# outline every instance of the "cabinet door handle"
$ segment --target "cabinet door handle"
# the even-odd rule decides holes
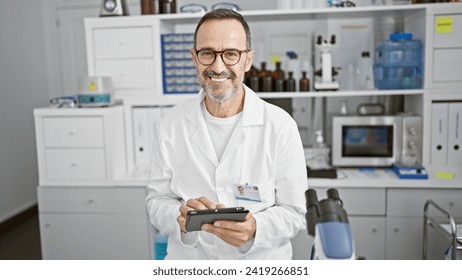
[[[372,231],[374,233],[378,232],[379,231],[375,228],[373,228]]]
[[[456,206],[455,205],[455,203],[451,201],[450,203],[449,201],[449,206],[452,207]]]
[[[69,132],[70,137],[71,136],[74,136],[76,134],[76,130],[75,129],[71,129]]]
[[[46,223],[45,226],[45,228],[48,228],[52,225],[50,223]]]
[[[399,229],[395,227],[394,230],[395,233],[398,233],[399,231]]]
[[[78,162],[74,161],[72,162],[71,163],[71,167],[77,167],[78,166]]]
[[[88,204],[92,204],[94,201],[94,199],[93,198],[89,198],[87,201]]]

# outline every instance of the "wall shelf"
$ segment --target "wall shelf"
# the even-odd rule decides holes
[[[353,91],[324,91],[302,92],[271,92],[263,93],[261,92],[257,93],[259,97],[264,98],[270,99],[285,98],[295,98],[318,97],[342,97],[365,96],[376,96],[399,95],[423,95],[425,90],[419,89],[417,90],[375,90]]]

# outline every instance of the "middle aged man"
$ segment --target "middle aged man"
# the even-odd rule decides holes
[[[292,255],[291,239],[306,226],[304,193],[307,188],[307,174],[302,144],[296,123],[285,111],[260,99],[255,93],[243,84],[245,72],[250,69],[254,56],[251,46],[250,31],[248,25],[240,14],[231,10],[219,9],[205,14],[198,24],[195,33],[195,43],[191,53],[202,89],[198,96],[174,107],[161,121],[157,138],[154,142],[150,177],[147,188],[148,192],[146,201],[151,221],[156,228],[169,235],[167,259],[290,259]],[[243,222],[223,221],[203,225],[202,231],[186,232],[185,225],[186,211],[194,209],[212,209],[225,207],[242,206],[251,211]],[[239,188],[244,188],[245,198],[240,195]]]

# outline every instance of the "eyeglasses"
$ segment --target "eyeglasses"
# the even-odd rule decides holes
[[[202,49],[200,50],[196,50],[196,55],[200,63],[205,66],[209,66],[213,64],[215,62],[217,55],[221,55],[220,56],[224,64],[228,66],[233,66],[240,62],[241,55],[242,53],[246,53],[250,52],[247,50],[227,49],[223,51],[215,51],[208,49]]]

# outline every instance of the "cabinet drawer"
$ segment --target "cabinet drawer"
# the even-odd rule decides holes
[[[434,50],[434,58],[433,77],[433,81],[438,82],[451,82],[462,81],[462,77],[460,74],[460,70],[462,67],[462,48],[456,48],[452,49],[438,49]]]
[[[150,27],[138,27],[136,28],[125,28],[103,29],[97,29],[93,31],[95,58],[98,59],[125,58],[153,57],[152,30]]]
[[[462,47],[462,15],[457,15],[449,14],[445,15],[435,16],[434,33],[434,47],[438,48],[445,47]]]
[[[45,154],[47,177],[50,179],[106,179],[105,153],[103,149],[77,149],[73,150],[61,149],[46,149]]]
[[[77,188],[69,187],[61,188],[53,187],[38,187],[39,212],[48,212],[71,213],[146,213],[145,198],[145,188]]]
[[[103,126],[103,121],[101,117],[61,117],[57,118],[53,117],[45,117],[43,119],[44,147],[104,147]]]
[[[109,76],[111,77],[115,88],[119,89],[154,88],[154,64],[152,59],[148,59],[146,60],[97,60],[95,66],[97,75],[104,76]]]
[[[365,188],[342,188],[338,189],[339,195],[344,203],[344,207],[349,215],[356,215],[367,216],[380,215],[385,216],[386,210],[385,206],[386,192],[384,188],[371,189]],[[329,188],[315,188],[317,192],[318,200],[321,200],[327,198],[326,192]]]
[[[389,216],[419,216],[423,217],[424,205],[427,200],[431,199],[449,212],[455,217],[462,217],[462,190],[435,189],[431,190],[411,189],[390,189],[388,192],[387,207]]]

